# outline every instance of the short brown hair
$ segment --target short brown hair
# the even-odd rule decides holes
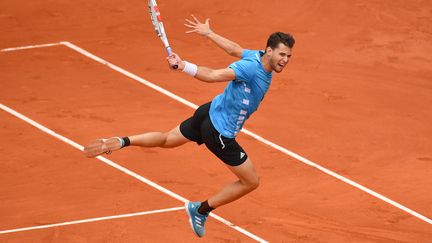
[[[279,43],[282,43],[290,48],[293,48],[295,41],[294,37],[291,34],[287,33],[279,32],[275,32],[269,36],[266,47],[270,47],[273,49],[277,47],[278,47]]]

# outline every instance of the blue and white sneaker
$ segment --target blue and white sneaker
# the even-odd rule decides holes
[[[205,234],[205,223],[209,214],[203,215],[198,212],[198,208],[200,207],[201,203],[199,202],[186,202],[185,205],[185,209],[189,217],[189,222],[195,234],[199,237],[203,237]]]

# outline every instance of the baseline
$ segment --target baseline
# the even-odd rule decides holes
[[[170,208],[155,210],[141,212],[125,214],[116,215],[85,219],[58,223],[43,225],[35,226],[20,228],[5,230],[0,231],[0,234],[5,234],[18,232],[25,231],[40,229],[44,229],[48,228],[78,224],[93,222],[100,221],[123,218],[140,216],[145,215],[160,213],[175,211],[178,211],[184,209],[184,207],[173,207],[175,208]]]
[[[62,41],[57,43],[50,43],[46,44],[32,45],[24,46],[9,48],[1,49],[0,52],[8,52],[20,50],[30,49],[39,48],[50,47],[54,46],[63,45]]]

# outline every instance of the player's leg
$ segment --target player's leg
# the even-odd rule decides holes
[[[150,132],[133,136],[120,138],[121,137],[115,137],[107,139],[99,139],[92,142],[84,148],[84,154],[88,157],[94,157],[104,153],[110,153],[114,151],[130,145],[134,146],[151,147],[173,148],[184,144],[190,141],[194,141],[198,144],[202,144],[201,133],[200,129],[202,121],[208,116],[208,111],[210,107],[210,102],[201,106],[194,112],[193,116],[182,122],[180,125],[168,132]]]
[[[131,146],[152,147],[172,148],[180,146],[192,140],[190,140],[184,137],[180,130],[180,125],[168,132],[150,132],[138,135],[130,136],[129,138]]]
[[[88,157],[94,157],[104,153],[110,153],[117,150],[129,145],[134,146],[148,147],[152,147],[173,148],[184,144],[190,141],[190,140],[184,137],[180,131],[179,126],[167,132],[150,132],[133,136],[120,138],[121,137],[115,137],[107,139],[99,139],[92,142],[84,148],[84,154]]]
[[[199,211],[202,212],[207,213],[213,209],[231,202],[238,199],[257,188],[259,185],[259,177],[256,172],[252,161],[243,149],[234,138],[227,138],[223,136],[215,129],[210,120],[202,124],[210,128],[204,130],[209,130],[213,131],[208,133],[201,131],[206,145],[212,153],[225,163],[226,166],[237,176],[238,180],[227,185],[220,191],[205,201]]]
[[[259,185],[259,178],[255,170],[250,158],[247,158],[245,162],[237,166],[226,165],[238,178],[238,180],[227,185],[220,191],[211,197],[207,201],[201,202],[188,202],[185,204],[185,208],[188,215],[190,224],[194,232],[197,236],[202,237],[205,235],[205,223],[210,212],[214,209],[238,199],[257,188]]]
[[[212,208],[216,208],[236,200],[242,197],[252,191],[256,189],[259,185],[259,177],[255,170],[252,162],[249,157],[245,162],[238,166],[234,166],[226,165],[238,178],[238,180],[227,185],[220,191],[208,199],[208,205]]]
[[[195,234],[200,237],[205,236],[205,223],[210,211],[218,207],[238,199],[257,188],[259,184],[259,178],[250,159],[240,145],[236,142],[234,138],[227,138],[218,133],[208,117],[203,122],[201,128],[202,139],[209,150],[225,163],[230,170],[238,177],[238,180],[231,183],[226,186],[221,190],[204,202],[187,202],[185,207],[189,217],[189,221]]]

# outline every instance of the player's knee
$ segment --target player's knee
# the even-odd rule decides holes
[[[184,138],[179,136],[178,135],[175,131],[172,130],[163,134],[164,140],[161,146],[161,147],[166,148],[174,148],[179,146],[189,141]]]
[[[172,146],[173,145],[169,142],[169,138],[170,132],[165,132],[161,134],[161,142],[160,147],[165,148],[171,148]]]
[[[260,183],[260,179],[258,175],[255,175],[247,181],[246,184],[249,190],[252,191],[258,188]]]
[[[260,184],[260,177],[257,175],[256,175],[254,180],[252,181],[252,185],[251,185],[253,189],[254,190],[258,188]]]

